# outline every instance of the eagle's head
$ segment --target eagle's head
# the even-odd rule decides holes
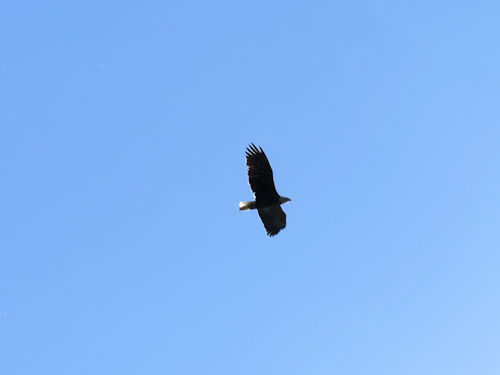
[[[286,197],[281,197],[280,195],[279,202],[280,204],[287,203],[285,202],[291,201],[291,199]]]

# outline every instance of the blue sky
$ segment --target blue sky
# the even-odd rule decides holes
[[[491,375],[500,373],[500,231],[500,94],[499,3],[492,1],[403,2],[399,1],[221,2],[184,1],[104,2],[25,1],[3,5],[0,20],[1,59],[0,122],[0,372],[6,374],[274,374]],[[238,201],[251,199],[244,161],[244,149],[250,141],[262,146],[272,163],[278,192],[293,199],[285,205],[288,227],[275,238],[268,238],[255,212],[237,212]]]

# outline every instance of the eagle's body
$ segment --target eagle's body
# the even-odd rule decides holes
[[[261,147],[257,148],[253,143],[247,147],[246,156],[246,163],[248,167],[248,177],[250,186],[256,201],[248,202],[240,202],[239,210],[257,209],[261,219],[269,236],[273,236],[286,226],[286,216],[280,206],[283,203],[290,201],[290,199],[279,195],[276,190],[273,179],[273,173],[268,160]]]

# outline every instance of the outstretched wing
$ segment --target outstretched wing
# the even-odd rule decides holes
[[[260,217],[263,223],[267,233],[269,236],[273,236],[277,234],[281,229],[285,228],[286,224],[286,215],[279,205],[263,208],[259,208],[258,211]]]
[[[253,143],[247,147],[246,156],[246,163],[248,167],[248,173],[249,183],[257,204],[257,206],[261,206],[279,203],[279,196],[275,188],[272,169],[266,156],[261,147],[257,148]]]

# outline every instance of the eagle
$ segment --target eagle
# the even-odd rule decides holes
[[[291,200],[290,198],[280,196],[276,190],[273,179],[273,172],[267,157],[261,147],[257,147],[252,143],[247,147],[246,154],[246,164],[248,167],[248,178],[250,187],[254,195],[255,201],[246,202],[244,201],[239,203],[239,210],[257,209],[259,215],[269,236],[274,236],[286,226],[286,216],[280,205]]]

